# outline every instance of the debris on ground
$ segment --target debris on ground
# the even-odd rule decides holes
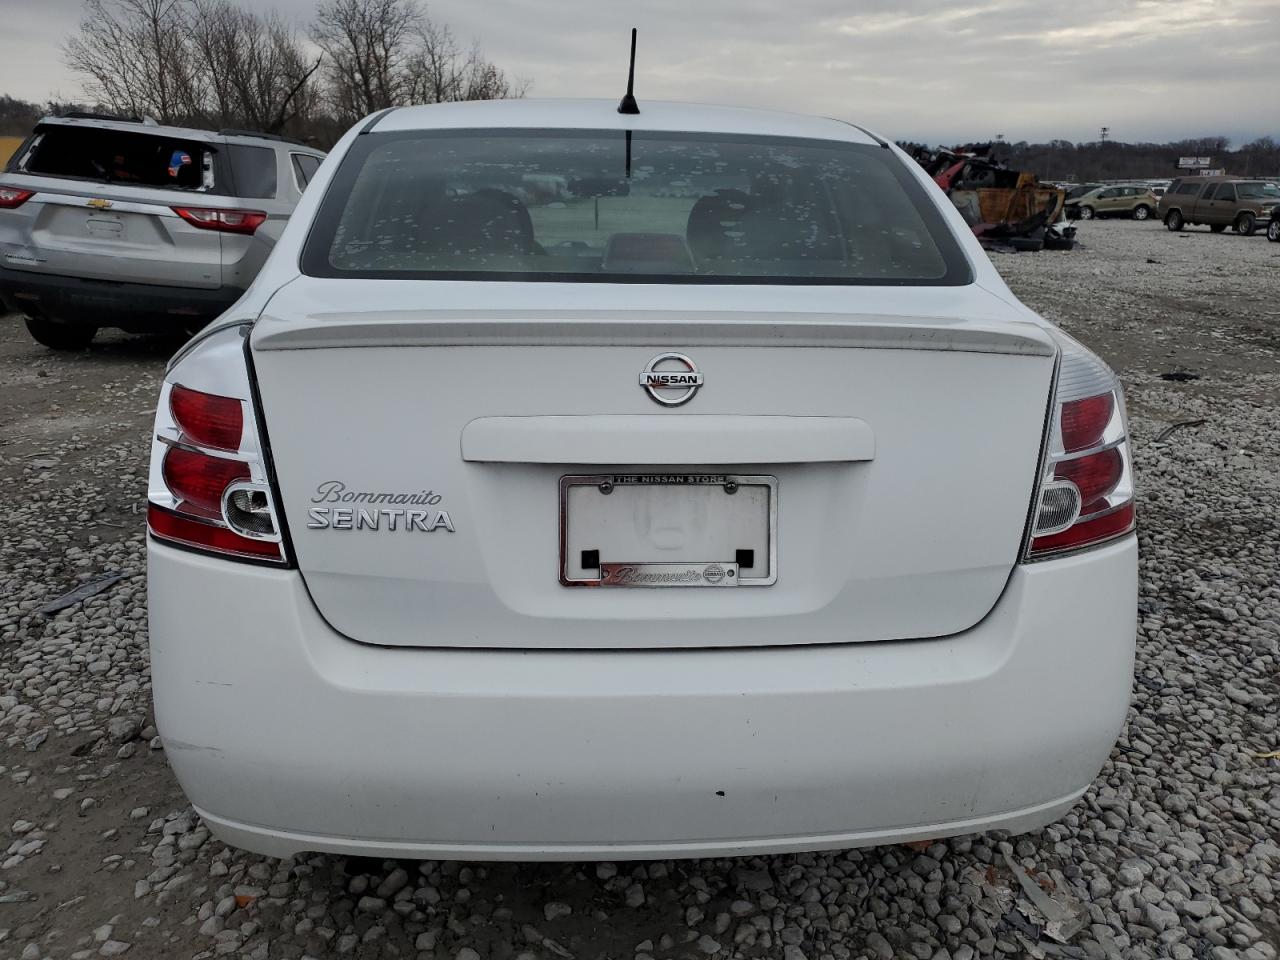
[[[1078,903],[1062,902],[1048,895],[1036,880],[1007,853],[1002,854],[1006,865],[1012,872],[1022,890],[1045,921],[1043,931],[1046,936],[1061,943],[1067,943],[1088,923],[1088,917],[1080,908]]]
[[[1203,418],[1179,421],[1174,423],[1160,432],[1154,440],[1158,443],[1163,442],[1175,432],[1180,429],[1184,428],[1202,426],[1207,421]]]
[[[109,571],[97,579],[87,582],[39,607],[36,612],[41,615],[50,616],[60,611],[76,605],[109,589],[123,578],[123,574],[115,571]]]

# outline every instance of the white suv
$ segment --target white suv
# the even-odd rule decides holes
[[[513,101],[403,108],[376,115],[349,133],[326,161],[248,296],[171,363],[159,402],[150,475],[149,596],[155,711],[171,764],[200,814],[223,840],[278,857],[309,849],[375,856],[486,859],[641,858],[833,848],[1043,825],[1064,814],[1095,778],[1124,721],[1132,676],[1137,578],[1132,471],[1121,387],[1103,362],[1015,300],[949,201],[902,151],[851,124],[792,115],[662,102],[626,116],[604,101]]]

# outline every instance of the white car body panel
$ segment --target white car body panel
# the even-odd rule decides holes
[[[624,858],[772,853],[926,839],[986,829],[1028,830],[1059,818],[1087,787],[1111,749],[1129,703],[1137,585],[1135,537],[1034,563],[1021,563],[1062,345],[1059,333],[1012,297],[958,213],[922,170],[890,145],[934,200],[972,269],[964,286],[598,283],[318,278],[300,273],[303,243],[343,155],[362,131],[539,127],[761,134],[880,143],[850,124],[784,114],[656,102],[627,117],[602,101],[520,101],[394,109],[351,130],[322,163],[257,281],[222,323],[251,322],[248,358],[293,569],[250,566],[149,542],[151,645],[157,721],[178,779],[212,830],[226,841],[278,857],[313,849],[368,856],[492,859]],[[776,478],[776,583],[727,589],[569,589],[557,578],[562,477],[667,472]],[[419,497],[431,506],[431,530],[333,528],[329,490]],[[660,408],[636,380],[647,362],[669,350],[689,355],[706,381],[684,407]],[[195,356],[195,379],[216,383]]]
[[[206,822],[223,840],[277,857],[317,849],[372,856],[470,859],[616,859],[764,853],[896,842],[997,828],[1030,829],[1057,819],[1087,786],[1110,750],[1127,708],[1134,650],[1136,547],[1133,537],[1087,554],[1018,568],[1000,604],[982,624],[956,637],[929,641],[742,650],[649,652],[401,651],[350,643],[321,621],[297,572],[242,566],[150,544],[149,588],[156,709],[170,762]]]

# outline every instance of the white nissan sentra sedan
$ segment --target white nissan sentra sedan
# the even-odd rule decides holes
[[[171,765],[200,815],[225,842],[278,857],[305,851],[420,858],[539,859],[678,857],[838,848],[1043,825],[1063,815],[1090,785],[1113,746],[1127,709],[1135,644],[1136,558],[1132,465],[1121,386],[1103,361],[1016,301],[943,193],[895,146],[847,122],[743,109],[642,102],[639,115],[620,114],[612,101],[528,101],[393,108],[353,128],[324,162],[252,290],[171,361],[159,400],[149,480],[150,633],[156,717]]]

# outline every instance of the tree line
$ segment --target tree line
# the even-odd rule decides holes
[[[88,108],[117,116],[151,117],[161,123],[212,129],[235,128],[285,135],[328,148],[356,120],[383,107],[411,104],[523,96],[528,86],[484,57],[478,46],[460,43],[447,25],[429,18],[420,0],[321,0],[309,25],[300,31],[274,12],[265,12],[227,0],[85,0],[83,20],[63,48],[64,62],[83,78]],[[0,128],[24,134],[43,110],[22,101],[0,96]]]
[[[1186,139],[1165,143],[1129,143],[1114,141],[1079,143],[1058,139],[1046,143],[998,142],[993,145],[992,157],[1012,168],[1031,171],[1042,180],[1086,182],[1110,180],[1170,178],[1187,174],[1176,167],[1180,157],[1210,157],[1212,168],[1225,170],[1228,175],[1251,177],[1280,177],[1280,143],[1267,135],[1232,150],[1229,139],[1219,136]],[[920,144],[901,144],[909,151]]]

